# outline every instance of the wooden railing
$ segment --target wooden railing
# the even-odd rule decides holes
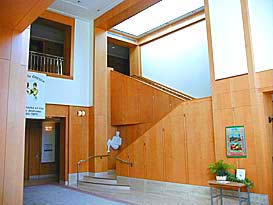
[[[122,159],[118,157],[115,157],[116,160],[124,164],[126,164],[130,166],[131,167],[133,167],[133,162],[132,162],[125,160]]]
[[[193,100],[194,99],[193,97],[183,93],[175,89],[169,87],[160,83],[156,82],[144,77],[135,75],[132,75],[131,77],[155,87],[166,92],[179,98],[185,101],[189,100]]]

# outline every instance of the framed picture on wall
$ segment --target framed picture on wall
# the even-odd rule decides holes
[[[227,156],[229,158],[245,158],[247,157],[246,138],[245,131],[245,127],[243,126],[228,126],[230,127],[226,127],[226,138]]]

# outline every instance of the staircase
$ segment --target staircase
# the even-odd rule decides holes
[[[116,176],[116,173],[112,171],[111,171],[99,176],[83,176],[83,178],[78,181],[78,189],[86,191],[96,191],[103,190],[111,192],[111,190],[114,191],[126,191],[130,190],[130,186],[126,184],[119,183]]]
[[[131,77],[137,80],[142,82],[143,83],[147,84],[155,88],[163,91],[180,99],[184,101],[191,100],[195,99],[193,97],[179,91],[175,89],[169,87],[160,83],[156,82],[144,77],[136,75],[132,75]]]

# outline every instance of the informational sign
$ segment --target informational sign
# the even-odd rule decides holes
[[[28,119],[45,119],[45,91],[46,75],[44,74],[32,72],[28,72],[27,76],[27,80],[26,95],[27,96],[26,103],[26,108],[25,117]]]
[[[230,158],[246,158],[247,156],[246,144],[245,127],[243,126],[229,126],[231,127],[226,127],[226,137],[227,153],[227,157]]]
[[[50,163],[55,162],[55,135],[56,137],[55,128],[55,122],[49,121],[44,121],[42,124],[42,148],[41,163]]]

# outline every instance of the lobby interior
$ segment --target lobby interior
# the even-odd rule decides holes
[[[273,0],[237,0],[196,0],[192,1],[172,0],[102,0],[98,1],[78,0],[12,0],[0,2],[0,160],[0,205],[33,204],[145,204],[206,205],[211,203],[210,181],[216,179],[207,166],[220,160],[232,165],[231,173],[236,174],[236,169],[244,170],[247,178],[255,184],[250,190],[250,204],[261,205],[272,204],[273,196],[273,39]],[[43,112],[40,117],[28,112],[30,95],[35,105],[42,102]],[[228,134],[231,128],[243,130],[242,139],[233,143],[242,147],[233,146]],[[44,85],[43,89],[29,80],[33,78],[43,78]],[[224,205],[238,204],[238,199],[224,199]],[[234,187],[223,192],[227,195],[238,196]],[[243,188],[241,197],[247,197],[247,189]],[[220,204],[220,200],[214,199],[215,204]],[[216,186],[213,193],[219,193]]]

